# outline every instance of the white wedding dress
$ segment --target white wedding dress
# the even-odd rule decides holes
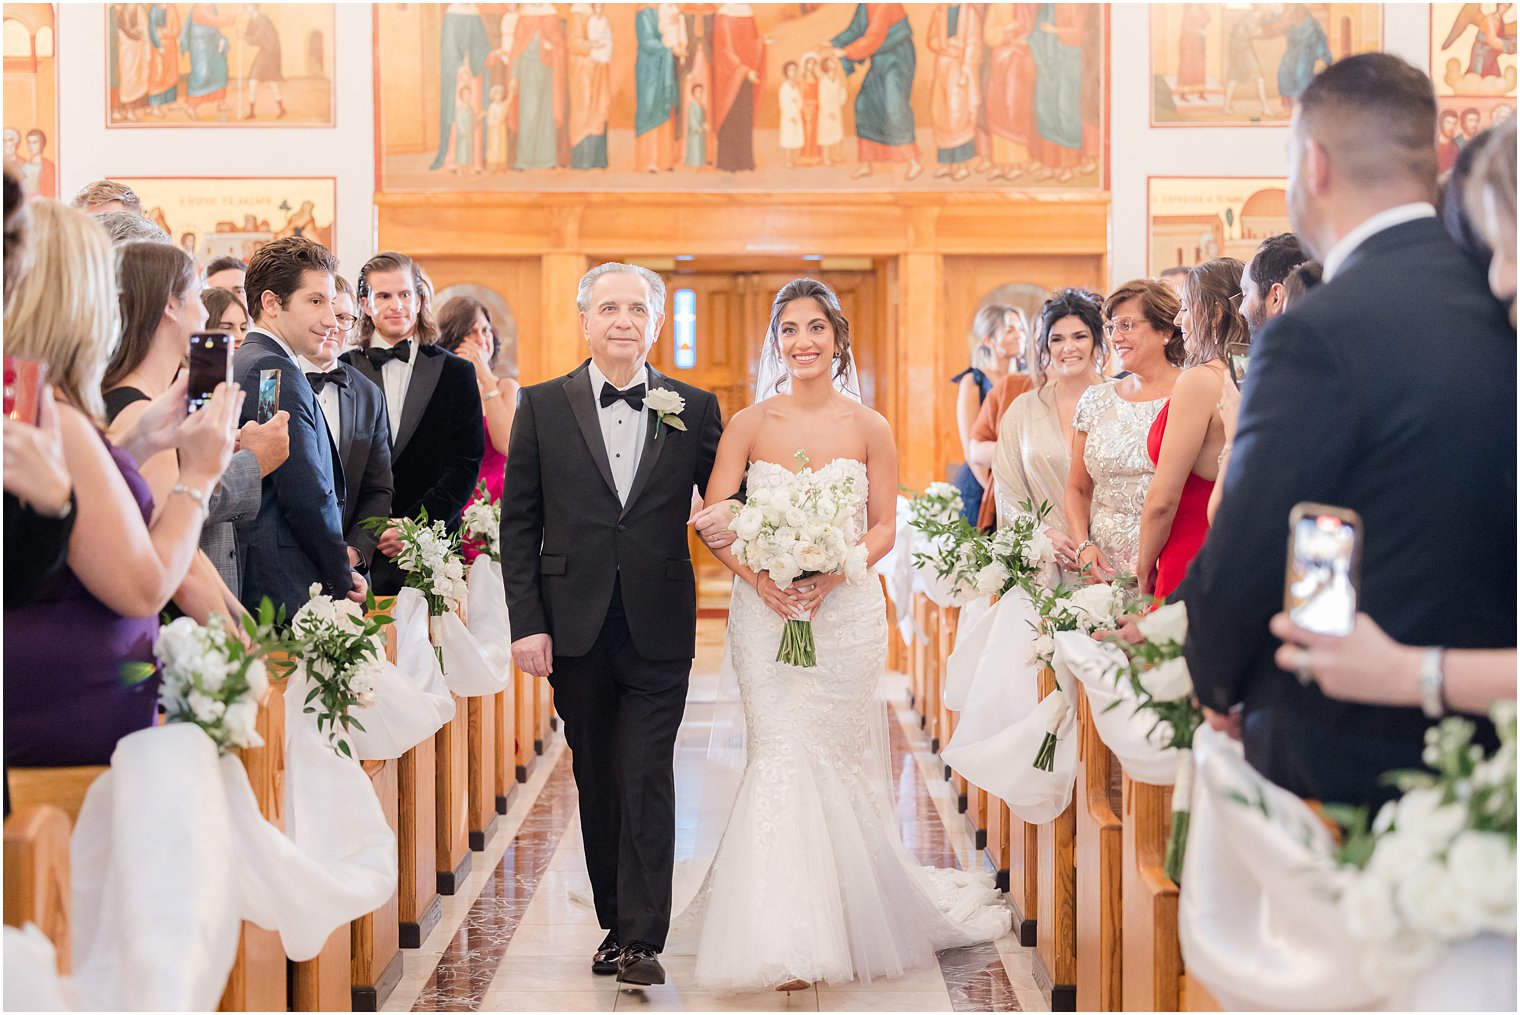
[[[871,730],[886,653],[888,632],[882,587],[873,572],[865,585],[841,584],[826,598],[813,621],[817,667],[798,668],[775,661],[784,623],[745,582],[734,582],[728,636],[747,733],[745,766],[726,828],[701,888],[679,921],[693,936],[698,986],[723,991],[765,989],[794,979],[835,983],[894,976],[934,961],[938,950],[996,939],[1007,932],[1012,918],[987,875],[921,867],[909,856],[896,829],[890,792],[872,770]],[[790,469],[759,460],[749,467],[748,489],[787,483]],[[858,491],[866,489],[866,467],[856,460],[838,459],[821,469],[853,471]]]

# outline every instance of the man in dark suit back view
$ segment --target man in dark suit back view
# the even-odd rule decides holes
[[[1301,658],[1299,675],[1278,668],[1267,620],[1282,607],[1289,511],[1305,500],[1353,509],[1364,521],[1360,607],[1400,643],[1469,648],[1515,646],[1515,583],[1502,577],[1474,594],[1484,562],[1513,560],[1516,552],[1516,342],[1504,310],[1490,294],[1481,269],[1459,252],[1434,215],[1436,105],[1429,78],[1393,55],[1367,53],[1337,62],[1312,81],[1295,106],[1289,144],[1288,205],[1294,228],[1307,252],[1323,261],[1325,283],[1267,325],[1255,343],[1223,498],[1211,532],[1176,597],[1187,603],[1189,627],[1186,655],[1201,702],[1215,714],[1243,706],[1242,737],[1250,763],[1275,782],[1307,798],[1350,803],[1374,802],[1390,793],[1378,780],[1389,769],[1418,767],[1428,717],[1419,709],[1368,706],[1327,699]]]
[[[297,357],[315,357],[336,326],[332,307],[337,261],[328,250],[308,238],[292,237],[265,244],[250,261],[246,283],[252,327],[234,359],[234,377],[247,391],[258,394],[261,372],[274,369],[280,375],[279,408],[288,411],[289,457],[264,480],[259,511],[252,521],[240,526],[239,541],[249,549],[244,562],[242,602],[254,610],[265,595],[291,615],[308,601],[312,583],[321,584],[324,594],[363,602],[366,581],[351,568],[342,529],[345,484],[342,467],[311,386],[297,362]],[[259,398],[245,399],[243,423],[255,417]]]

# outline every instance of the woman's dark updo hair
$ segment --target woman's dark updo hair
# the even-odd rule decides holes
[[[850,323],[843,313],[838,297],[831,288],[823,282],[803,276],[788,283],[779,290],[773,302],[766,338],[779,362],[784,363],[780,348],[779,335],[780,317],[786,306],[799,299],[811,298],[817,301],[834,332],[835,345],[833,378],[835,382],[849,378],[852,363]],[[776,382],[775,392],[780,391],[788,375],[784,373]]]
[[[1042,380],[1052,361],[1050,346],[1050,330],[1059,321],[1072,316],[1079,318],[1088,328],[1092,336],[1095,360],[1099,365],[1104,361],[1107,352],[1103,328],[1102,309],[1102,297],[1092,289],[1074,287],[1059,290],[1046,300],[1041,309],[1035,341],[1036,347],[1036,369],[1038,377]]]

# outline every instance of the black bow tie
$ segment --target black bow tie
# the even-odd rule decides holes
[[[600,395],[600,404],[602,408],[608,407],[619,401],[625,401],[634,411],[642,411],[647,387],[643,383],[625,390],[619,390],[608,382],[604,382]]]
[[[411,357],[411,340],[405,340],[392,347],[386,348],[379,346],[372,346],[365,350],[365,354],[374,369],[379,370],[389,361],[393,359],[403,362],[409,362]]]
[[[328,383],[341,388],[348,386],[346,376],[342,370],[335,369],[327,372],[307,372],[305,375],[315,393],[320,394]]]

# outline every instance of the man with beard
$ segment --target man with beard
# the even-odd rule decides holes
[[[1297,236],[1292,232],[1285,232],[1268,238],[1261,243],[1248,265],[1241,281],[1242,301],[1240,310],[1249,325],[1253,340],[1268,321],[1282,313],[1286,306],[1284,283],[1290,272],[1298,265],[1309,259],[1302,249]]]

